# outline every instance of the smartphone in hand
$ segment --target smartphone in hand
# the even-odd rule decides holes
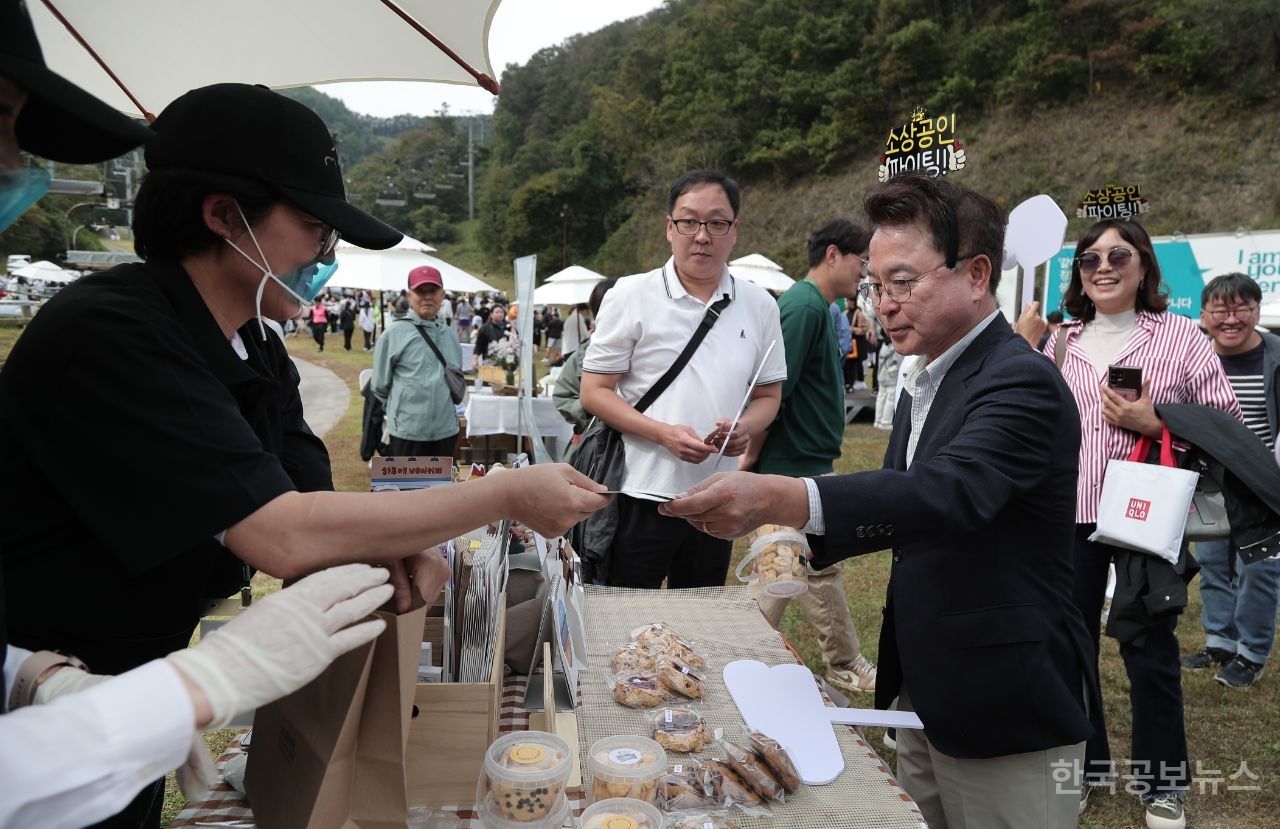
[[[1113,391],[1131,401],[1137,400],[1141,395],[1143,376],[1142,368],[1138,366],[1110,365],[1107,372],[1108,385]]]

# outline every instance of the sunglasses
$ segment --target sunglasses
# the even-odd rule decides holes
[[[1110,250],[1105,257],[1113,269],[1120,269],[1127,265],[1135,254],[1132,249],[1124,247],[1117,247]],[[1075,260],[1082,273],[1093,273],[1101,266],[1102,256],[1094,251],[1087,251],[1077,256]]]

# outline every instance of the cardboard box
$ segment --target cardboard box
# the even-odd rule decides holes
[[[417,684],[406,752],[406,779],[410,805],[471,805],[474,801],[478,782],[483,772],[484,756],[488,747],[497,737],[504,677],[505,610],[500,617],[489,681],[482,683],[425,683]],[[427,618],[423,635],[443,635],[442,626],[432,626],[432,618]],[[504,594],[499,597],[500,606],[505,607]],[[433,654],[441,649],[433,642]]]

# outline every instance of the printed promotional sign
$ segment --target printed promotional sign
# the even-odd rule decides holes
[[[963,169],[967,160],[963,144],[956,138],[956,117],[954,112],[929,118],[922,107],[916,107],[912,114],[910,121],[899,128],[891,129],[880,161],[879,180],[883,182],[900,172],[915,170],[925,171],[936,177]]]
[[[376,457],[372,459],[371,476],[371,492],[392,491],[407,491],[427,488],[452,483],[452,457],[434,457]]]
[[[1150,204],[1142,194],[1140,186],[1135,185],[1123,186],[1110,183],[1104,188],[1088,191],[1077,207],[1076,216],[1080,218],[1096,220],[1113,218],[1126,219],[1149,212]]]
[[[1180,235],[1176,237],[1154,237],[1152,241],[1170,303],[1169,310],[1195,318],[1200,314],[1200,299],[1204,286],[1216,276],[1234,272],[1246,274],[1257,282],[1263,298],[1264,311],[1262,324],[1268,325],[1280,299],[1280,230],[1233,233]],[[1045,277],[1046,299],[1044,307],[1049,311],[1059,307],[1070,280],[1075,242],[1064,246],[1059,253],[1048,261]]]

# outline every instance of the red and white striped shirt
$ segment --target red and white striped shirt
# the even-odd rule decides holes
[[[1152,404],[1189,403],[1214,407],[1242,420],[1239,404],[1210,340],[1190,319],[1172,313],[1140,311],[1133,332],[1111,364],[1142,366],[1144,382],[1149,382]],[[1052,359],[1058,336],[1067,336],[1066,350],[1061,371],[1078,404],[1082,430],[1076,505],[1076,523],[1095,523],[1107,460],[1127,458],[1140,434],[1110,424],[1103,419],[1100,387],[1106,379],[1096,371],[1078,341],[1083,328],[1078,320],[1064,322],[1045,344],[1044,353]]]

